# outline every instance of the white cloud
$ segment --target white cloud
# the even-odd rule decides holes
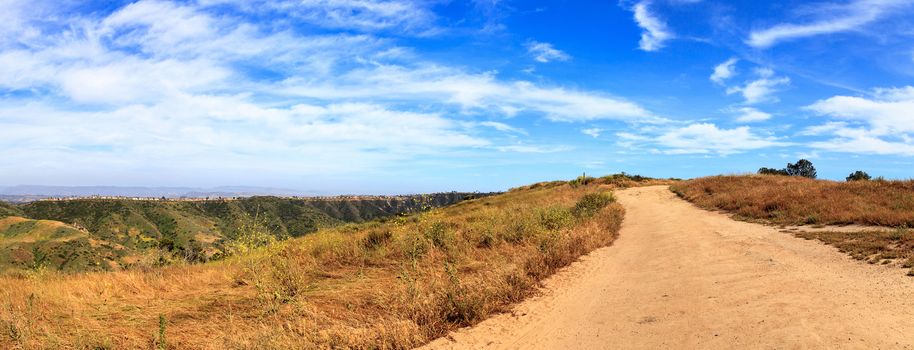
[[[914,156],[914,139],[908,136],[894,137],[889,140],[884,136],[876,134],[863,128],[839,127],[835,128],[829,128],[833,138],[826,140],[813,142],[809,144],[812,147],[829,151],[844,153],[891,155]]]
[[[751,107],[740,107],[732,110],[732,112],[739,113],[735,120],[738,122],[747,123],[758,122],[765,121],[771,119],[772,115],[770,114]]]
[[[807,23],[799,24],[790,23],[780,24],[765,29],[752,31],[747,42],[751,47],[766,48],[784,41],[807,37],[842,32],[851,31],[873,22],[890,12],[901,8],[912,2],[904,0],[855,0],[843,5],[835,5],[826,3],[809,12],[818,14],[817,18]]]
[[[914,87],[907,86],[902,88],[887,88],[875,89],[871,98],[852,96],[836,96],[816,102],[805,108],[820,115],[838,119],[824,124],[807,128],[802,134],[830,137],[830,139],[813,143],[812,147],[838,152],[914,156],[914,93]]]
[[[771,69],[767,68],[756,69],[757,79],[749,82],[742,86],[729,87],[726,91],[727,95],[738,93],[742,95],[746,104],[755,104],[763,102],[777,101],[773,94],[778,91],[778,87],[789,85],[791,80],[787,77],[776,77]]]
[[[908,86],[903,88],[875,89],[873,98],[868,98],[852,96],[836,96],[816,102],[806,108],[818,114],[846,120],[862,122],[868,125],[873,133],[877,135],[888,135],[908,133],[914,133],[914,87]]]
[[[554,153],[567,151],[573,148],[566,146],[543,146],[523,144],[517,144],[515,145],[499,146],[494,149],[504,152],[529,153]]]
[[[434,13],[424,6],[425,2],[413,1],[386,0],[267,0],[201,0],[204,5],[233,4],[244,10],[251,12],[271,12],[275,14],[284,15],[318,26],[333,29],[349,29],[370,32],[383,30],[424,35],[438,32],[434,25],[435,17]]]
[[[476,123],[481,126],[487,127],[503,132],[525,135],[529,134],[525,130],[511,126],[507,124],[499,122],[491,121],[483,121],[483,122]]]
[[[749,127],[740,127],[732,129],[720,129],[716,125],[708,123],[699,123],[668,131],[657,137],[657,143],[668,149],[663,153],[672,154],[706,154],[713,153],[724,155],[739,153],[745,151],[786,145],[773,137],[760,136],[753,133]]]
[[[185,96],[150,105],[132,105],[109,111],[62,111],[52,106],[40,104],[0,108],[0,119],[5,121],[4,128],[0,128],[0,152],[10,167],[35,161],[68,164],[76,171],[97,168],[121,169],[153,164],[167,164],[183,171],[204,170],[213,166],[220,168],[284,163],[284,169],[298,172],[351,171],[348,167],[372,169],[383,166],[386,162],[407,159],[414,155],[433,154],[447,149],[490,147],[490,141],[470,135],[459,123],[436,114],[398,111],[371,104],[294,105],[282,108],[262,107],[242,97]],[[84,158],[77,164],[72,164],[73,152],[88,145],[103,145],[112,152]],[[31,122],[36,115],[41,115],[41,126]]]
[[[543,63],[547,63],[553,61],[566,61],[572,58],[569,55],[562,51],[554,48],[552,44],[548,43],[532,41],[527,46],[529,54],[533,56],[536,61]]]
[[[138,1],[106,15],[69,13],[32,17],[20,10],[13,20],[0,24],[0,89],[16,92],[0,96],[0,174],[21,174],[20,168],[51,173],[48,169],[90,174],[111,171],[143,173],[225,174],[246,169],[282,169],[295,174],[328,174],[389,167],[424,156],[459,150],[463,152],[559,152],[568,147],[507,143],[488,129],[526,136],[526,131],[502,122],[477,120],[507,118],[522,114],[565,123],[608,119],[634,123],[647,123],[664,121],[633,101],[603,93],[532,82],[500,79],[495,72],[477,72],[422,60],[405,48],[371,34],[319,34],[298,30],[302,22],[319,21],[306,15],[311,11],[355,15],[355,30],[393,30],[404,26],[426,31],[429,21],[421,10],[390,11],[414,3],[387,1],[315,1],[274,3],[269,6],[296,6],[288,19],[262,24],[230,9],[208,12],[219,0],[195,2]],[[247,11],[261,11],[246,3],[233,1],[232,5]],[[338,18],[314,24],[333,27]],[[1,2],[0,10],[8,8],[12,2]]]
[[[738,61],[738,59],[734,57],[716,66],[715,67],[713,72],[709,79],[713,82],[722,85],[724,84],[726,80],[734,76],[736,72],[735,70],[735,66]]]
[[[649,140],[649,138],[645,136],[631,133],[627,132],[619,132],[615,135],[621,139],[631,141],[644,141]]]
[[[321,81],[294,79],[286,81],[286,93],[298,96],[323,99],[344,99],[364,98],[398,100],[410,99],[435,100],[458,106],[468,112],[510,111],[514,113],[526,112],[542,114],[552,121],[576,122],[598,120],[615,120],[650,123],[664,121],[637,104],[623,99],[605,95],[556,87],[544,87],[525,81],[501,82],[490,73],[473,74],[452,68],[426,64],[408,67],[397,65],[377,65],[369,68],[353,70],[345,74],[332,77],[332,81]]]
[[[668,29],[666,24],[654,14],[650,12],[648,1],[641,1],[634,5],[633,9],[635,21],[642,30],[641,38],[639,42],[640,49],[647,51],[656,51],[662,48],[667,40],[674,38],[674,34]]]
[[[585,128],[587,129],[582,129],[581,132],[586,135],[588,135],[594,138],[599,138],[604,129],[598,128]]]
[[[820,136],[827,135],[848,127],[848,123],[844,122],[828,122],[821,125],[811,126],[804,129],[798,134],[805,136]]]

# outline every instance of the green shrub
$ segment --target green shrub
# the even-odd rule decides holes
[[[593,177],[590,177],[585,174],[584,174],[569,182],[569,184],[573,187],[575,187],[587,185],[591,183],[595,180]]]
[[[589,218],[598,212],[608,204],[615,202],[615,196],[610,192],[599,192],[595,193],[590,193],[583,196],[572,209],[571,212],[574,216],[580,219],[583,218]]]
[[[269,246],[274,244],[278,241],[275,236],[261,226],[256,224],[252,224],[244,223],[239,229],[234,237],[225,244],[225,254],[230,256],[233,255],[242,255],[256,249]]]
[[[538,220],[530,215],[514,217],[507,226],[507,230],[501,233],[501,238],[505,241],[513,244],[517,244],[523,242],[528,237],[534,236],[540,233],[543,229]]]
[[[539,216],[540,224],[545,228],[549,230],[559,230],[571,226],[574,222],[574,217],[568,209],[560,207],[551,207],[540,211]]]

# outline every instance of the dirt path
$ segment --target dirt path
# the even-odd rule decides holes
[[[798,239],[765,226],[734,221],[721,214],[704,211],[682,201],[664,187],[642,187],[616,193],[627,212],[620,238],[613,246],[597,250],[546,281],[544,293],[517,306],[512,314],[503,314],[434,342],[428,348],[455,349],[693,349],[761,348],[766,349],[914,349],[914,278],[905,276],[905,270],[863,264],[817,242]]]

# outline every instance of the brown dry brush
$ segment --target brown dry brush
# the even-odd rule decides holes
[[[914,181],[865,181],[839,182],[782,176],[753,175],[749,176],[720,176],[701,178],[682,182],[672,186],[673,191],[685,199],[705,208],[723,210],[734,214],[740,218],[784,225],[839,225],[854,224],[896,227],[914,227]]]
[[[897,265],[905,268],[914,268],[914,234],[909,228],[914,227],[914,181],[859,181],[839,182],[782,176],[760,175],[745,176],[721,176],[702,178],[686,181],[673,185],[671,189],[685,199],[707,209],[723,210],[743,219],[781,225],[847,225],[852,224],[891,227],[895,229],[859,232],[790,232],[801,238],[816,239],[833,246],[857,259],[874,264]],[[914,275],[913,269],[908,274]]]
[[[624,213],[604,184],[592,183],[578,186],[560,184],[517,190],[503,195],[467,201],[450,207],[388,221],[344,226],[273,245],[217,263],[146,270],[77,275],[15,276],[0,277],[0,348],[139,348],[224,349],[301,349],[324,348],[399,349],[415,347],[460,327],[472,325],[534,293],[539,281],[593,249],[608,245],[616,238]]]

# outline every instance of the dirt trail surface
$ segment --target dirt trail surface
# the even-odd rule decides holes
[[[735,221],[722,214],[701,210],[675,196],[665,187],[645,187],[616,192],[627,213],[620,237],[612,247],[600,248],[547,280],[542,294],[518,305],[511,314],[502,314],[427,345],[431,349],[718,349],[739,348],[782,349],[914,349],[914,278],[905,276],[905,270],[856,262],[833,248],[816,242],[799,239],[765,226]]]

